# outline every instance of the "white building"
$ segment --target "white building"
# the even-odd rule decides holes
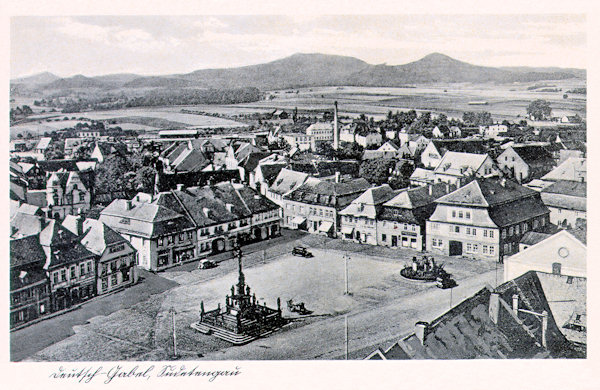
[[[576,277],[586,277],[586,258],[586,246],[565,229],[524,250],[509,257],[504,261],[504,281],[509,281],[531,270]]]

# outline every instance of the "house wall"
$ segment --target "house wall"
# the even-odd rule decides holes
[[[522,160],[520,156],[511,148],[507,148],[500,156],[499,155],[497,160],[499,167],[503,170],[513,170],[515,180],[521,183],[527,180],[530,176],[530,171],[529,167],[526,162]]]
[[[36,319],[51,312],[51,306],[48,280],[44,280],[10,291],[10,327],[12,328]]]
[[[48,274],[50,281],[50,290],[53,311],[61,310],[71,306],[79,301],[88,299],[92,297],[96,294],[95,287],[96,274],[95,269],[95,260],[92,256],[69,264],[61,265],[49,269]]]
[[[116,244],[106,248],[98,262],[96,271],[98,275],[96,289],[99,296],[117,289],[135,284],[138,280],[138,276],[136,263],[137,259],[137,252],[131,246],[124,244]]]
[[[560,226],[566,226],[570,225],[572,227],[576,227],[576,222],[578,218],[583,219],[587,219],[587,214],[585,211],[581,211],[569,209],[560,208],[551,206],[547,206],[550,211],[550,223]]]
[[[433,143],[434,142],[428,142],[430,143],[426,146],[421,155],[421,161],[424,166],[431,169],[436,168],[439,164],[442,158],[441,154],[439,152]]]
[[[401,247],[410,248],[419,251],[423,250],[424,246],[424,226],[422,227],[417,224],[413,224],[384,220],[377,220],[377,231],[378,235],[377,240],[377,245],[392,247]]]

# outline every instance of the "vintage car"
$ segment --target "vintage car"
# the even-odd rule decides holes
[[[298,256],[306,257],[308,258],[313,257],[313,254],[304,247],[298,246],[293,248],[292,253],[293,255]]]
[[[217,267],[217,265],[216,263],[212,261],[207,259],[204,259],[200,261],[198,265],[198,269],[208,269],[212,268]]]
[[[452,288],[457,286],[457,284],[455,280],[448,276],[438,276],[436,279],[436,286],[439,288],[443,289]]]

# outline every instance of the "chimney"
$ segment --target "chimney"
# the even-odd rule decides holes
[[[432,184],[428,184],[428,192],[431,197],[433,194],[433,186]]]
[[[415,333],[416,337],[420,340],[422,346],[424,343],[427,337],[429,329],[429,323],[424,321],[420,321],[415,324]]]
[[[334,101],[334,123],[333,128],[334,134],[334,139],[333,146],[334,150],[338,150],[339,148],[339,144],[340,140],[339,139],[340,135],[339,131],[338,114],[338,110],[337,101]]]
[[[335,173],[335,181],[336,183],[340,183],[340,173],[341,172],[337,171]]]
[[[183,191],[184,187],[184,184],[177,184],[176,186],[176,190],[179,191]]]
[[[512,308],[514,315],[518,317],[519,305],[519,298],[518,294],[514,294],[512,297]]]
[[[204,206],[202,210],[204,214],[208,219],[209,215],[209,209],[205,207]]]
[[[492,292],[490,296],[489,307],[489,316],[492,321],[494,324],[498,324],[500,307],[500,297],[498,293],[494,292]]]
[[[83,223],[84,221],[82,216],[77,216],[76,219],[76,229],[77,236],[81,236],[83,233]]]
[[[193,147],[191,140],[188,140],[187,143],[187,147],[190,151],[191,149],[192,151]]]
[[[446,183],[446,194],[450,193],[450,184],[448,183]]]
[[[132,200],[126,200],[126,208],[127,210],[131,210],[133,207],[133,205]]]
[[[233,204],[227,203],[226,202],[226,207],[227,211],[231,213],[233,208]]]
[[[503,187],[506,187],[506,179],[504,178],[503,177],[500,181],[500,185]]]

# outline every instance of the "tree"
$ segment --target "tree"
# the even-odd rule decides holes
[[[394,168],[396,162],[392,159],[379,158],[381,159],[364,160],[361,164],[359,170],[359,176],[376,185],[380,185],[387,182],[390,174],[390,170]]]
[[[538,99],[531,102],[527,108],[527,114],[532,118],[536,120],[543,120],[550,117],[552,109],[551,108],[549,102],[542,99]]]
[[[155,184],[156,171],[153,167],[145,166],[138,170],[137,170],[133,179],[133,188],[137,191],[148,193],[153,193]]]

